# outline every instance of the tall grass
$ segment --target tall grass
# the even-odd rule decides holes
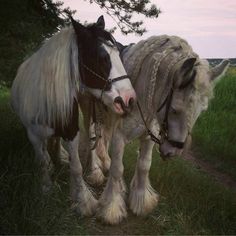
[[[214,99],[211,101],[207,112],[203,113],[194,128],[193,134],[193,138],[195,150],[199,157],[207,160],[211,162],[218,169],[227,173],[236,180],[236,111],[236,68],[230,68],[226,75],[216,86],[214,91],[215,95]]]
[[[0,92],[0,190],[0,234],[118,234],[215,234],[236,234],[236,194],[214,182],[208,175],[200,171],[190,164],[179,158],[169,162],[163,162],[155,151],[153,158],[153,164],[151,170],[150,177],[154,187],[157,189],[160,195],[160,201],[158,206],[151,214],[146,217],[135,217],[129,212],[128,218],[120,225],[116,227],[103,225],[93,219],[83,219],[72,212],[70,208],[69,191],[69,171],[66,167],[53,175],[55,183],[51,192],[47,195],[43,195],[40,189],[40,171],[37,164],[34,160],[34,154],[32,148],[27,139],[25,131],[18,119],[11,110],[9,102],[9,91],[3,87]],[[125,169],[125,182],[129,183],[134,172],[136,157],[137,142],[134,142],[126,147],[124,159]]]

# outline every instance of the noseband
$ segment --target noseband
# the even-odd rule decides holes
[[[166,104],[166,106],[164,118],[160,128],[160,132],[159,133],[162,138],[168,140],[169,143],[174,147],[181,149],[184,147],[184,142],[180,142],[172,140],[168,138],[168,115],[170,108],[173,95],[173,89],[172,87],[169,93],[164,101],[160,107],[158,108],[157,113],[161,111],[165,104]]]
[[[89,72],[98,78],[106,82],[105,83],[105,84],[103,88],[102,87],[102,91],[101,95],[100,100],[102,100],[102,96],[104,92],[105,91],[109,91],[111,89],[112,83],[114,83],[121,80],[125,79],[129,79],[129,76],[127,75],[125,75],[113,78],[114,79],[106,79],[102,76],[98,74],[91,69],[87,66],[85,64],[81,63],[81,64],[83,67],[84,68]]]

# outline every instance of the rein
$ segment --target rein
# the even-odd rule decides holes
[[[152,141],[153,141],[158,144],[161,144],[161,140],[153,134],[153,133],[148,127],[146,122],[144,118],[143,111],[142,113],[141,107],[138,101],[137,102],[137,106],[141,116],[143,122],[145,126],[146,130]]]
[[[175,141],[168,138],[168,115],[172,99],[173,93],[173,88],[171,88],[170,93],[169,93],[164,101],[161,105],[157,110],[157,112],[160,112],[166,104],[166,106],[165,113],[163,121],[161,125],[160,124],[160,129],[159,134],[160,138],[156,137],[150,129],[149,129],[144,117],[141,107],[138,101],[137,102],[137,106],[141,116],[143,122],[145,126],[146,130],[152,141],[153,141],[157,144],[159,144],[159,145],[163,143],[163,138],[167,138],[165,139],[174,147],[181,149],[184,147],[184,143],[182,142]]]
[[[170,92],[167,96],[163,103],[161,105],[157,110],[159,113],[166,104],[166,107],[164,119],[160,127],[159,136],[163,137],[163,133],[165,138],[166,137],[167,138],[168,137],[167,132],[168,134],[168,115],[171,102],[173,94],[173,88],[171,88]],[[155,136],[151,130],[149,129],[147,124],[144,118],[144,116],[140,105],[138,101],[137,102],[137,106],[141,116],[143,122],[145,126],[146,130],[152,141],[153,141],[157,144],[162,144],[162,140]]]

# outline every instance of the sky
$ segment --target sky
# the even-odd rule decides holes
[[[202,58],[236,58],[236,0],[151,0],[162,12],[158,18],[152,19],[145,18],[140,15],[135,16],[137,20],[142,19],[148,32],[141,37],[134,34],[126,36],[121,34],[121,33],[118,28],[114,34],[115,39],[124,44],[135,43],[150,36],[165,34],[179,36],[187,40],[194,50]],[[65,7],[69,6],[71,9],[76,10],[75,19],[79,19],[82,23],[86,21],[90,23],[95,22],[100,15],[104,15],[107,29],[114,27],[116,24],[113,19],[95,4],[89,4],[89,0],[63,0]]]

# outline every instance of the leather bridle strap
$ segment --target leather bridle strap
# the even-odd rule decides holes
[[[146,130],[152,141],[153,141],[158,144],[161,144],[161,142],[159,138],[155,136],[152,132],[148,127],[146,122],[144,118],[144,116],[142,112],[141,107],[138,101],[137,102],[137,106],[141,116],[143,122],[145,126]]]
[[[161,107],[161,108],[158,109],[157,112],[160,112],[161,110],[164,106],[166,103],[165,116],[164,114],[164,119],[161,125],[161,132],[165,134],[164,135],[168,136],[167,135],[168,129],[168,115],[172,99],[173,93],[173,89],[172,87],[169,93]]]
[[[170,92],[162,104],[158,109],[157,112],[161,111],[162,107],[163,108],[165,104],[166,106],[165,116],[162,124],[160,128],[160,135],[164,133],[165,136],[167,132],[168,120],[168,114],[170,105],[172,98],[173,93],[173,89],[172,87]],[[143,122],[147,132],[151,139],[151,140],[160,145],[161,144],[161,140],[153,134],[153,132],[149,129],[145,120],[144,117],[141,107],[138,101],[137,102],[137,106]]]
[[[130,77],[128,75],[125,75],[111,79],[111,83],[112,83],[125,79],[129,79]]]
[[[129,76],[127,75],[125,75],[117,77],[110,79],[106,79],[102,76],[98,74],[92,70],[87,66],[85,64],[81,63],[84,68],[92,74],[96,76],[98,78],[104,81],[106,81],[106,84],[110,84],[124,79],[129,79]]]
[[[170,108],[173,95],[173,88],[171,88],[170,92],[165,100],[164,104],[166,104],[166,107],[164,119],[161,126],[160,134],[161,136],[164,135],[165,137],[172,146],[177,148],[182,149],[184,146],[184,142],[180,142],[172,140],[168,138],[168,118],[169,110]],[[161,110],[164,105],[162,104],[161,108],[158,109],[158,113]]]
[[[125,75],[113,78],[114,79],[106,79],[102,76],[98,74],[91,69],[87,66],[81,62],[81,65],[89,72],[98,78],[106,82],[103,88],[102,89],[100,100],[102,100],[102,98],[104,91],[109,90],[106,88],[110,88],[110,86],[111,84],[124,79],[129,79],[129,76],[127,75]]]
[[[181,142],[170,140],[168,138],[168,142],[174,147],[181,149],[184,147],[184,142]]]

